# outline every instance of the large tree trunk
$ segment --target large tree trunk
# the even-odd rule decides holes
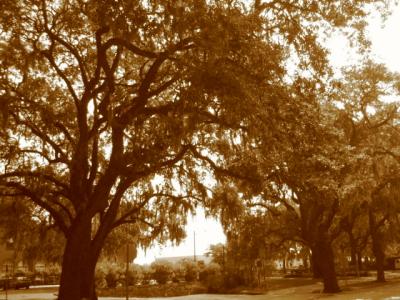
[[[369,215],[369,223],[372,242],[372,248],[375,258],[376,268],[377,272],[377,276],[376,280],[379,282],[385,282],[384,264],[385,258],[382,236],[379,230],[374,214],[370,208]]]
[[[362,254],[362,252],[361,251],[357,251],[357,262],[359,271],[362,271],[363,269]]]
[[[318,264],[318,262],[316,256],[316,251],[313,250],[311,256],[311,267],[314,279],[318,279],[322,278],[322,273]]]
[[[90,219],[77,222],[73,225],[67,239],[62,265],[62,269],[58,300],[96,300],[95,283],[94,279],[96,263],[98,259],[99,251],[94,251],[93,247],[91,244],[91,224]]]
[[[324,293],[336,293],[341,291],[339,287],[335,271],[334,258],[332,247],[330,241],[325,237],[321,237],[316,241],[315,245],[312,250],[313,254],[313,261],[322,276],[324,285]]]
[[[349,233],[349,239],[351,255],[351,265],[354,269],[355,272],[358,277],[360,276],[360,261],[361,261],[359,256],[360,254],[357,248],[357,244],[352,233],[350,231]]]
[[[375,258],[376,264],[377,276],[376,280],[379,282],[385,282],[384,263],[385,259],[385,255],[383,250],[382,243],[379,236],[374,237],[372,234],[372,247]]]

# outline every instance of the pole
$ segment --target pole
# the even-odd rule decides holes
[[[126,300],[129,300],[129,292],[128,281],[129,265],[129,244],[127,241],[126,248],[126,267],[125,280],[126,296]]]
[[[194,230],[194,262],[196,262],[196,235]]]
[[[4,290],[5,288],[5,294],[6,300],[8,300],[8,290],[7,292],[9,282],[8,275],[8,264],[6,264],[6,274],[5,285]]]

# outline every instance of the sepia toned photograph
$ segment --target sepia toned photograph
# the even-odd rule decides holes
[[[281,300],[332,299],[345,300],[400,299],[400,1],[394,0],[0,0],[0,300]]]

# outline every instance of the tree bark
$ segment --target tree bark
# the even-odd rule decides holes
[[[336,293],[341,291],[339,287],[336,275],[334,261],[334,257],[332,247],[330,241],[326,238],[321,237],[316,241],[315,245],[312,250],[313,254],[313,262],[316,264],[317,268],[321,273],[324,285],[323,293]]]
[[[322,278],[322,274],[316,257],[317,255],[316,251],[313,250],[311,256],[311,267],[314,279],[318,279]]]
[[[357,244],[355,239],[352,233],[350,231],[349,233],[349,239],[351,255],[351,260],[350,264],[354,269],[355,272],[358,277],[360,277],[360,268],[361,270],[360,264],[361,260],[360,258],[360,254],[357,248]]]
[[[357,251],[357,262],[359,271],[362,271],[363,269],[362,257],[362,253],[361,251]]]
[[[285,255],[282,260],[282,269],[284,274],[288,273],[287,272],[286,267],[286,252]]]
[[[372,249],[375,257],[375,261],[377,273],[377,278],[375,279],[379,282],[385,282],[384,264],[385,258],[382,236],[380,232],[379,233],[379,228],[377,224],[375,216],[371,209],[369,211],[369,223],[372,242]]]
[[[372,247],[375,258],[377,274],[377,276],[376,280],[379,282],[385,282],[385,278],[384,267],[385,256],[382,248],[382,244],[380,240],[380,237],[372,237]]]
[[[58,300],[97,300],[97,296],[95,290],[95,280],[94,282],[95,269],[98,257],[98,251],[95,252],[91,244],[91,220],[77,221],[71,228],[71,230],[67,238],[66,246],[63,259]]]

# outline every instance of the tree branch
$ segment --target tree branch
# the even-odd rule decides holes
[[[251,181],[255,179],[235,172],[233,171],[219,166],[213,161],[208,157],[200,154],[195,148],[193,145],[189,146],[189,150],[193,153],[194,157],[195,157],[208,163],[215,172],[226,176],[242,180]]]
[[[121,173],[129,178],[134,178],[134,180],[136,180],[147,176],[161,170],[163,168],[172,166],[176,163],[180,161],[184,156],[186,154],[190,147],[189,145],[184,145],[181,150],[177,153],[176,153],[174,157],[170,159],[168,159],[153,166],[141,171],[136,171],[135,167],[131,167],[127,166]]]
[[[43,178],[48,181],[51,182],[57,186],[61,188],[67,192],[69,188],[68,185],[65,184],[54,177],[40,172],[28,171],[16,171],[12,172],[9,172],[5,174],[0,175],[0,179],[5,179],[15,177],[21,178],[22,177],[26,177]]]
[[[32,191],[21,184],[16,182],[2,182],[0,184],[6,187],[13,188],[18,190],[26,196],[30,198],[33,202],[47,210],[52,216],[62,232],[67,236],[68,232],[68,227],[64,221],[60,213],[50,205],[50,204],[43,200]]]
[[[159,55],[159,53],[143,50],[136,46],[121,38],[112,38],[108,40],[108,41],[104,43],[102,47],[104,51],[106,51],[113,46],[118,46],[123,47],[127,49],[133,53],[140,56],[150,58],[157,58]]]

